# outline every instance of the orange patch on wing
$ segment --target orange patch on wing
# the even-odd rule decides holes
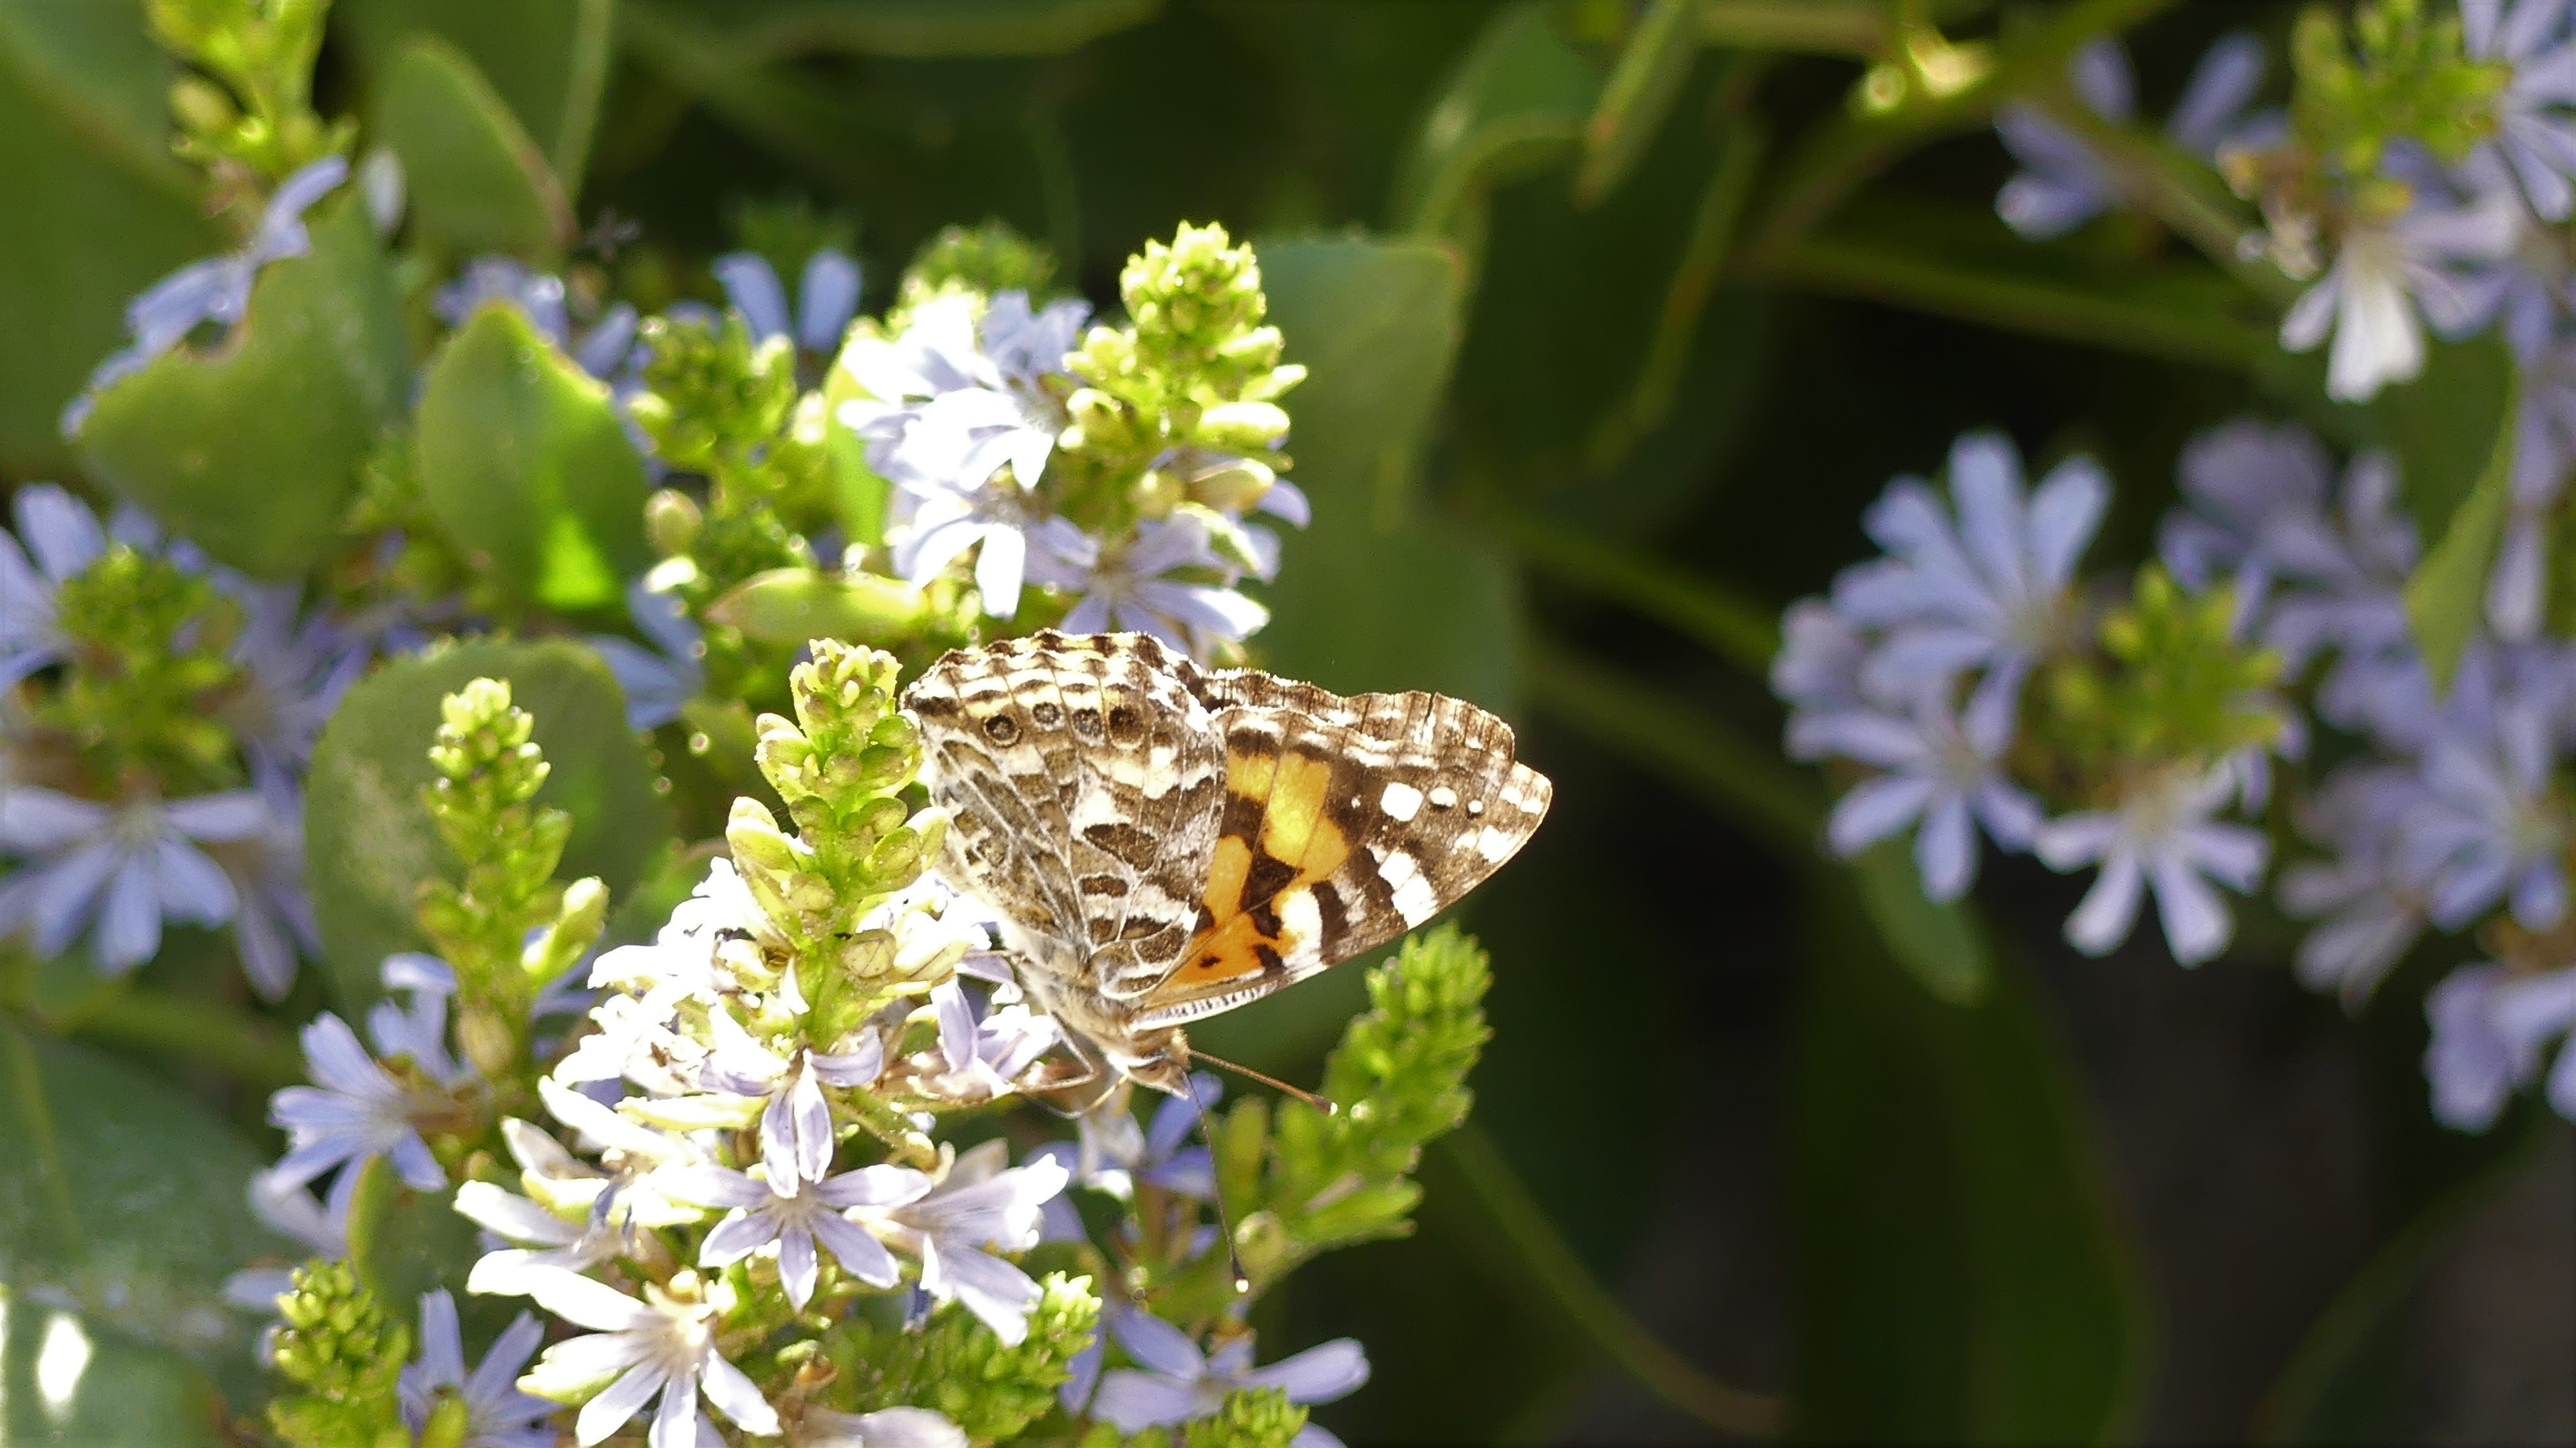
[[[1250,844],[1240,837],[1229,835],[1217,839],[1201,899],[1212,920],[1226,921],[1244,909],[1243,897],[1252,859]]]
[[[1187,963],[1167,980],[1165,987],[1197,988],[1240,978],[1248,979],[1260,975],[1267,966],[1259,947],[1268,946],[1276,953],[1278,945],[1261,934],[1250,913],[1242,913],[1211,930],[1194,943]]]

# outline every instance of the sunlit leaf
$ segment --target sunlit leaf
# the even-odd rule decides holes
[[[650,561],[641,518],[648,487],[642,459],[624,431],[606,388],[536,332],[523,312],[494,302],[470,317],[426,369],[417,415],[416,454],[423,497],[452,540],[490,565],[511,597],[561,610],[604,609],[621,599],[624,583]]]
[[[402,395],[406,354],[392,271],[362,199],[345,189],[310,217],[311,251],[262,269],[245,317],[229,340],[204,352],[176,348],[103,392],[79,439],[90,471],[223,562],[264,578],[294,575],[316,562],[331,543],[363,462]]]
[[[619,0],[416,0],[337,0],[332,19],[352,41],[360,67],[381,77],[393,70],[407,42],[422,33],[439,37],[470,59],[544,155],[551,173],[570,194],[579,192],[612,62]]]
[[[0,1283],[0,1442],[16,1445],[76,1445],[81,1448],[215,1448],[219,1443],[216,1391],[203,1370],[179,1354],[118,1330],[86,1314]]]
[[[1462,225],[1475,229],[1465,217],[1493,187],[1556,164],[1575,153],[1602,83],[1596,67],[1563,40],[1544,5],[1518,4],[1498,12],[1444,86],[1409,147],[1400,173],[1392,213],[1399,227],[1414,233],[1456,235]]]
[[[574,222],[566,195],[535,142],[468,56],[443,40],[423,34],[406,42],[391,64],[374,107],[375,127],[402,162],[412,224],[418,231],[458,256],[498,250],[540,260],[551,259],[573,240]]]

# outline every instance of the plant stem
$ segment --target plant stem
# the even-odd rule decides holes
[[[2056,10],[1974,79],[1947,94],[1915,96],[1884,112],[1848,115],[1826,126],[1802,147],[1788,178],[1748,250],[1756,271],[1777,262],[1810,230],[1857,189],[1906,152],[1936,137],[1983,124],[1995,103],[2053,78],[2084,41],[2098,34],[2125,29],[2174,4],[2177,0],[2077,0]]]
[[[1810,782],[1791,770],[1775,752],[1741,736],[1724,723],[1593,665],[1537,643],[1525,650],[1523,668],[1532,703],[1598,744],[1644,765],[1797,858],[1812,853],[1823,807]]]
[[[2201,310],[2158,306],[2010,273],[1982,271],[1927,259],[1882,243],[1818,237],[1805,240],[1778,260],[1768,278],[1788,287],[1889,303],[1981,324],[2172,361],[2243,371],[2251,369],[2277,351],[2269,331]]]
[[[49,1023],[59,1032],[164,1051],[213,1068],[262,1091],[303,1082],[306,1071],[299,1051],[282,1027],[262,1016],[217,1001],[172,996],[133,986],[83,1000],[77,1012]]]
[[[2276,305],[2287,305],[2301,287],[2268,262],[2246,260],[2237,247],[2254,227],[2208,166],[2174,148],[2160,136],[2106,120],[2083,104],[2070,104],[2064,97],[2037,97],[2030,101],[2053,121],[2078,135],[2108,166],[2120,191],[2257,295]]]
[[[1491,501],[1478,504],[1474,519],[1498,535],[1525,563],[1566,583],[1614,602],[1690,637],[1723,658],[1758,677],[1766,674],[1780,641],[1773,614],[1716,584],[1620,545]]]
[[[1711,46],[1866,57],[1878,54],[1887,44],[1890,30],[1886,5],[1875,0],[1707,0],[1701,11],[1701,38]]]
[[[1717,1382],[1671,1350],[1628,1314],[1574,1254],[1491,1141],[1472,1125],[1463,1125],[1433,1145],[1433,1150],[1459,1178],[1514,1257],[1507,1279],[1563,1317],[1612,1363],[1662,1400],[1707,1426],[1742,1437],[1769,1438],[1779,1434],[1785,1412],[1779,1398]]]

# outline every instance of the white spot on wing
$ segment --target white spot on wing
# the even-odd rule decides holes
[[[1397,849],[1383,858],[1377,873],[1393,888],[1393,904],[1408,927],[1418,926],[1438,912],[1439,902],[1411,855]]]
[[[1487,860],[1499,862],[1510,857],[1518,847],[1519,840],[1511,833],[1488,825],[1479,832],[1477,846],[1478,853]]]
[[[1424,799],[1422,792],[1400,781],[1392,781],[1386,785],[1380,799],[1380,807],[1386,815],[1399,822],[1409,822],[1415,817]]]
[[[1428,800],[1434,809],[1444,811],[1455,807],[1458,801],[1458,797],[1455,791],[1446,785],[1440,785],[1429,792]]]
[[[1280,920],[1280,943],[1283,958],[1292,971],[1304,970],[1314,964],[1319,950],[1322,927],[1319,907],[1311,889],[1302,886],[1282,892],[1273,903]]]

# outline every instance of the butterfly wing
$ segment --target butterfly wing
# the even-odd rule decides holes
[[[1027,939],[1016,941],[1032,964],[1074,985],[1113,997],[1141,990],[1174,970],[1198,924],[1200,882],[1213,851],[1224,797],[1224,759],[1205,707],[1186,686],[1196,672],[1150,639],[1131,635],[1069,636],[1043,634],[946,655],[908,689],[903,698],[922,726],[931,796],[953,815],[940,867],[952,884],[991,905]]]
[[[1244,670],[1198,677],[1194,690],[1222,744],[1224,803],[1198,898],[1198,928],[1178,965],[1140,992],[1133,1023],[1149,1029],[1215,1014],[1321,971],[1430,920],[1516,854],[1542,820],[1553,792],[1549,780],[1515,761],[1514,733],[1501,719],[1462,701],[1422,692],[1341,697],[1310,685]]]

